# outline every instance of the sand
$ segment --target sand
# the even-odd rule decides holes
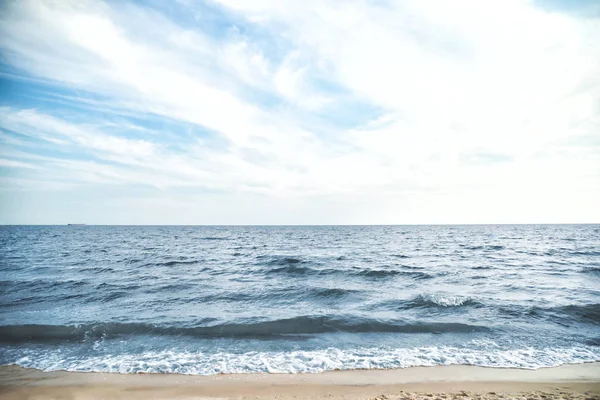
[[[444,400],[455,399],[521,399],[525,400],[580,399],[600,399],[600,363],[590,363],[535,370],[502,369],[465,366],[422,367],[391,370],[338,371],[315,374],[247,374],[200,376],[191,376],[172,374],[143,374],[129,375],[96,373],[46,372],[12,366],[0,367],[0,399],[69,399],[76,400],[99,399],[195,399],[276,399],[280,400],[323,399],[371,399],[375,400],[412,399]]]

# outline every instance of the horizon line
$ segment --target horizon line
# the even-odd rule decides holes
[[[536,222],[534,223],[428,223],[400,224],[391,223],[389,224],[99,224],[77,223],[49,224],[0,224],[3,227],[30,226],[49,226],[47,227],[62,226],[82,227],[87,226],[137,226],[141,227],[145,226],[152,227],[162,226],[167,227],[174,227],[178,226],[185,227],[289,227],[293,226],[302,227],[317,227],[340,226],[431,226],[476,226],[499,225],[600,225],[600,222],[572,222],[542,223]]]

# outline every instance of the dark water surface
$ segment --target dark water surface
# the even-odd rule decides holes
[[[389,368],[423,365],[454,364],[531,368],[600,360],[600,225],[509,225],[505,226],[333,226],[311,227],[212,227],[42,226],[0,227],[0,363],[55,370],[130,372],[173,372],[199,374],[250,372],[313,372],[332,369]]]

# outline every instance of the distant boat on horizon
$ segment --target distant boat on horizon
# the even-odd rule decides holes
[[[86,224],[84,223],[69,223],[66,225],[71,226],[86,226]]]

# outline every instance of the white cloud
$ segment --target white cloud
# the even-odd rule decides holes
[[[71,124],[51,116],[39,113],[34,110],[16,110],[6,107],[0,107],[0,123],[4,129],[39,138],[59,145],[63,145],[72,142],[82,147],[94,149],[115,156],[125,156],[123,160],[133,159],[155,155],[155,150],[151,142],[141,140],[134,140],[116,137],[75,125]]]
[[[37,169],[39,168],[35,165],[29,163],[8,159],[0,158],[0,167],[22,168],[31,169]]]
[[[95,161],[46,159],[56,180],[103,185],[143,183],[165,190],[187,187],[208,188],[234,194],[258,194],[274,199],[313,199],[316,208],[326,198],[356,198],[346,211],[348,222],[401,222],[414,216],[415,222],[443,222],[494,222],[490,209],[501,210],[497,222],[528,222],[527,215],[544,201],[560,210],[556,219],[570,219],[575,204],[563,195],[567,190],[600,200],[600,156],[598,146],[573,146],[600,133],[600,28],[598,21],[539,10],[528,0],[481,2],[475,0],[374,2],[359,0],[337,3],[317,1],[221,0],[214,2],[279,43],[276,50],[232,24],[219,39],[199,26],[190,27],[141,6],[93,1],[26,1],[4,4],[0,24],[0,46],[7,61],[37,78],[53,81],[102,96],[102,100],[87,99],[90,104],[127,115],[147,113],[204,127],[227,140],[218,150],[198,138],[177,152],[160,141],[162,133],[150,132],[144,140],[127,137],[121,132],[146,130],[130,122],[126,128],[110,131],[110,121],[83,124],[44,110],[0,109],[1,128],[40,139],[58,148],[72,148],[90,153]],[[551,207],[534,218],[553,218],[556,212]],[[23,157],[5,157],[16,169]],[[344,110],[341,115],[327,117],[335,106]],[[366,108],[382,110],[383,115],[368,115]],[[589,218],[600,218],[599,212],[588,208]],[[344,109],[350,99],[362,105]],[[520,204],[510,196],[528,197]]]

